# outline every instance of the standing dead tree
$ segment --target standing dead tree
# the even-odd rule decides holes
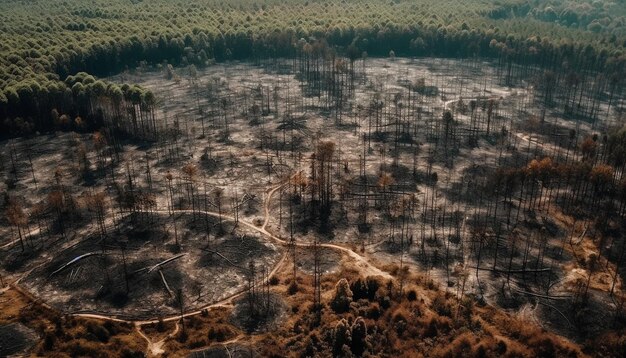
[[[6,217],[8,221],[11,225],[17,229],[19,242],[21,247],[22,252],[25,251],[25,247],[23,237],[23,233],[22,229],[28,222],[28,218],[21,205],[15,198],[10,198],[8,207],[6,210]]]

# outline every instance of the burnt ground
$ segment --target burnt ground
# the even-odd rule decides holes
[[[38,342],[39,338],[35,331],[18,323],[12,323],[10,324],[0,325],[0,356],[4,357],[11,356],[16,356],[26,354],[29,348],[33,347]]]
[[[272,267],[279,257],[280,249],[248,230],[226,224],[226,232],[219,237],[202,235],[193,227],[206,225],[203,219],[193,219],[191,214],[183,214],[177,218],[178,246],[173,231],[173,219],[166,214],[156,214],[153,222],[138,222],[130,218],[120,224],[113,238],[103,240],[96,234],[87,236],[48,260],[37,261],[37,266],[22,279],[22,284],[39,297],[48,297],[47,302],[57,308],[67,312],[104,312],[122,317],[147,318],[173,314],[179,310],[178,289],[184,289],[184,306],[188,309],[195,309],[227,297],[241,290],[249,261],[254,260],[258,266]],[[156,265],[172,258],[178,258],[158,267]],[[83,258],[61,270],[64,266],[82,256]]]
[[[524,204],[516,199],[499,206],[496,228],[502,241],[486,244],[485,252],[500,252],[496,271],[474,270],[477,260],[469,229],[490,214],[477,198],[479,192],[489,193],[489,184],[481,181],[501,165],[524,166],[532,158],[555,153],[563,159],[569,143],[553,135],[576,128],[580,138],[613,125],[621,112],[601,103],[598,110],[608,120],[597,123],[575,122],[550,110],[547,125],[528,122],[543,113],[543,104],[530,79],[519,79],[510,85],[499,82],[492,64],[440,59],[368,59],[358,72],[353,93],[347,96],[341,110],[333,107],[329,97],[305,81],[288,60],[257,65],[235,62],[213,65],[191,76],[188,68],[177,69],[176,79],[167,79],[159,69],[129,71],[110,80],[134,82],[152,90],[160,100],[155,116],[168,134],[153,142],[120,138],[121,162],[101,161],[90,134],[58,133],[2,142],[3,159],[17,152],[17,174],[4,163],[0,187],[19,199],[31,217],[23,229],[25,248],[22,252],[16,230],[2,218],[0,241],[2,268],[35,295],[65,312],[97,312],[126,317],[154,317],[178,312],[177,291],[181,287],[186,309],[198,308],[226,297],[245,287],[246,266],[253,258],[258,266],[274,267],[283,249],[258,232],[225,218],[221,224],[214,219],[188,210],[218,212],[262,227],[267,191],[297,171],[310,172],[310,157],[319,141],[336,142],[334,178],[339,182],[328,218],[312,218],[308,191],[299,202],[290,204],[292,186],[277,191],[268,209],[267,230],[280,237],[289,238],[289,208],[292,204],[297,241],[330,243],[360,247],[384,265],[403,263],[413,271],[422,272],[450,291],[457,292],[464,276],[467,293],[515,312],[529,313],[526,307],[535,300],[523,292],[537,292],[557,281],[549,294],[571,296],[572,268],[583,269],[573,257],[572,248],[561,249],[570,236],[584,235],[583,228],[555,215],[549,208],[538,214],[521,209],[517,225],[506,225],[504,217]],[[415,118],[415,136],[389,142],[396,125],[389,121],[377,132],[369,133],[369,105],[375,97],[383,102],[384,113],[398,113],[398,117]],[[155,205],[134,215],[120,208],[117,187],[128,188],[130,180],[137,192],[149,194]],[[380,195],[368,202],[367,225],[360,224],[359,194],[376,192],[381,172],[391,173],[394,202]],[[530,313],[552,329],[575,336],[564,320],[555,319],[544,303]],[[103,191],[106,196],[104,234],[91,207],[84,202],[86,194]],[[406,235],[401,238],[399,198],[415,198],[418,210],[405,226]],[[454,111],[454,138],[445,145],[437,135],[444,109]],[[500,272],[507,268],[509,256],[513,270],[521,270],[524,255],[535,269],[551,265],[550,273],[508,276]],[[489,134],[470,135],[478,117],[484,131],[487,99],[496,103]],[[599,274],[592,284],[599,307],[612,306]],[[48,204],[51,191],[64,191],[65,213],[59,214]],[[424,79],[427,89],[409,98],[407,79]],[[331,273],[338,258],[337,252],[323,250],[323,270]],[[313,259],[310,252],[300,253],[300,270],[310,274]],[[199,169],[192,179],[180,169],[190,163]],[[593,251],[592,237],[584,237],[581,246],[588,244],[587,255]],[[520,240],[516,247],[506,234],[515,230]],[[484,257],[480,267],[491,267],[491,254]],[[359,176],[359,156],[364,157],[364,177]],[[81,168],[81,151],[86,152],[87,170]],[[464,107],[474,100],[479,104],[473,112]],[[59,269],[82,255],[88,255],[64,269]],[[151,270],[155,264],[173,258],[177,259]],[[522,242],[532,242],[525,256]],[[538,255],[541,247],[547,247],[545,256]],[[562,309],[566,316],[576,311]],[[419,209],[428,202],[428,211]],[[623,108],[621,100],[613,108]]]
[[[188,357],[191,358],[252,358],[261,356],[252,348],[244,345],[234,343],[227,345],[213,347],[191,353]]]

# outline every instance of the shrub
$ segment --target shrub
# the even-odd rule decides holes
[[[120,327],[115,322],[111,321],[106,321],[103,325],[105,329],[109,332],[111,336],[117,335],[120,331]]]
[[[53,321],[55,326],[54,333],[56,336],[60,338],[64,336],[65,335],[65,331],[64,327],[63,322],[60,317]]]
[[[296,282],[294,281],[295,282],[291,282],[288,287],[287,292],[289,295],[293,295],[294,294],[298,291],[298,287]]]
[[[292,329],[294,333],[298,334],[302,333],[302,324],[301,320],[297,320],[294,324],[293,329]]]
[[[124,307],[128,302],[129,298],[126,292],[122,291],[116,291],[111,297],[111,302],[114,306],[119,307]]]
[[[356,300],[363,299],[367,299],[371,301],[375,299],[378,290],[380,286],[379,282],[376,278],[372,277],[368,277],[364,280],[360,278],[354,281],[350,286],[350,288],[353,293],[353,299]]]
[[[391,300],[389,296],[385,296],[380,298],[379,303],[381,308],[386,310],[386,309],[390,308],[391,304]]]
[[[269,284],[274,286],[279,284],[280,283],[280,279],[276,276],[272,276],[269,280]]]
[[[43,349],[46,351],[50,351],[54,347],[56,340],[56,339],[53,333],[47,332],[45,335],[43,346]]]
[[[367,277],[366,284],[367,282],[368,292],[368,298],[372,301],[375,297],[377,292],[380,287],[380,283],[376,278],[372,277]]]
[[[406,322],[408,321],[407,318],[409,315],[407,311],[402,308],[398,308],[393,312],[392,319],[393,322],[398,322],[402,321]]]
[[[476,349],[473,355],[477,358],[483,358],[487,357],[487,350],[483,344],[479,344],[476,348]]]
[[[367,327],[365,322],[362,317],[358,317],[352,325],[351,330],[351,338],[352,336],[351,349],[352,353],[358,356],[362,356],[368,345],[367,338]]]
[[[196,349],[202,347],[206,345],[206,342],[202,339],[197,339],[199,340],[195,340],[189,343],[189,348],[192,349]]]
[[[438,331],[437,322],[436,318],[431,318],[428,323],[423,335],[426,338],[435,337],[438,335]]]
[[[454,356],[461,357],[466,357],[471,355],[472,351],[472,345],[470,341],[471,334],[464,333],[452,342],[450,349]]]
[[[451,317],[452,311],[452,310],[445,297],[438,295],[432,302],[432,309],[438,313],[439,315],[444,316]]]
[[[78,341],[74,341],[66,347],[66,351],[70,356],[75,357],[79,356],[84,357],[99,357],[103,356],[103,355],[98,345],[90,342]]]
[[[333,352],[335,356],[341,355],[344,351],[344,346],[351,346],[351,334],[350,327],[348,323],[345,319],[341,319],[337,324],[333,332]]]
[[[360,278],[356,280],[350,285],[350,288],[353,293],[353,299],[356,300],[364,299],[368,298],[368,288],[366,282],[365,282]]]
[[[208,335],[208,339],[211,341],[215,341],[222,342],[226,340],[232,333],[230,329],[227,326],[219,325],[214,327],[209,328]]]
[[[187,341],[188,337],[188,333],[184,330],[178,334],[177,340],[181,343],[183,343]]]
[[[110,338],[110,332],[104,327],[96,323],[90,322],[87,326],[87,332],[90,333],[97,338],[100,342],[107,343],[109,343],[108,342]]]
[[[331,307],[334,311],[338,313],[342,313],[348,311],[350,307],[350,303],[352,302],[353,294],[350,288],[347,280],[342,278],[337,283],[335,289],[335,295],[331,303]]]
[[[500,355],[502,355],[506,353],[507,351],[507,343],[499,339],[496,345],[496,352]]]
[[[374,302],[375,303],[371,303],[367,311],[367,318],[373,319],[375,320],[379,318],[381,314],[381,312],[380,307],[378,303]]]

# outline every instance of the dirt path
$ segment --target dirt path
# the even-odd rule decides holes
[[[228,350],[228,346],[237,343],[243,339],[244,335],[240,334],[235,337],[229,340],[212,344],[207,347],[191,350],[192,354],[194,352],[202,352],[207,350],[208,348],[218,346],[223,346],[226,351],[229,355],[230,358],[230,354]]]
[[[165,337],[157,342],[153,342],[149,337],[145,335],[141,329],[141,324],[135,324],[136,332],[147,342],[147,346],[146,350],[148,356],[158,356],[166,352],[163,348],[162,348],[166,341],[176,336],[180,328],[179,321],[176,321],[174,330]]]
[[[518,132],[513,132],[511,128],[510,134],[522,141],[540,148],[545,151],[552,152],[556,150],[556,147],[539,141],[537,137],[534,138],[530,135]],[[453,103],[455,103],[462,99],[462,100],[466,101],[479,100],[499,100],[501,97],[494,96],[496,97],[481,98],[483,97],[461,97],[451,100],[443,101],[443,111],[449,110],[449,106]],[[502,98],[510,97],[511,94],[506,95],[508,96]]]
[[[267,192],[267,196],[264,202],[264,221],[262,227],[261,225],[261,230],[265,231],[270,219],[270,212],[269,214],[270,208],[269,208],[271,201],[271,199],[275,192],[282,188],[282,187],[288,183],[288,181],[284,181],[268,191]]]
[[[148,357],[151,356],[157,356],[163,354],[165,351],[161,348],[163,343],[164,343],[165,338],[157,343],[154,343],[150,338],[145,335],[141,329],[140,325],[136,324],[135,327],[136,332],[147,342],[146,352]]]
[[[119,318],[113,315],[93,313],[77,313],[72,315],[79,317],[113,321],[123,323],[130,323],[134,324],[138,333],[147,343],[147,352],[148,356],[158,356],[165,352],[162,347],[166,340],[174,336],[178,331],[178,321],[181,319],[181,315],[172,316],[161,319],[162,322],[167,322],[176,321],[176,329],[165,338],[155,343],[141,331],[141,326],[158,323],[159,319],[137,320],[130,320]],[[353,259],[356,265],[365,276],[381,276],[387,279],[394,279],[390,274],[381,270],[369,263],[367,259],[350,249],[339,245],[326,243],[318,245],[323,248],[327,248],[343,252]],[[262,227],[256,226],[250,222],[239,220],[239,223],[261,234],[282,246],[288,246],[289,242],[275,236],[266,229],[270,219],[270,204],[273,194],[288,182],[284,181],[269,190],[265,199],[264,206],[265,215]],[[223,307],[232,307],[234,300],[246,292],[245,289],[237,292],[232,295],[214,303],[209,304],[193,311],[187,312],[182,315],[183,318],[200,314],[205,310]],[[234,217],[209,211],[195,210],[157,210],[150,212],[165,213],[198,213],[218,217],[224,220],[235,221]],[[287,258],[287,250],[271,271],[267,277],[272,277],[281,269]],[[296,247],[311,248],[315,245],[307,243],[296,243]],[[238,336],[236,340],[241,339]]]
[[[23,235],[22,239],[15,239],[1,246],[0,245],[0,250],[2,250],[6,248],[10,248],[21,241],[25,243],[30,237],[38,235],[41,231],[41,229],[37,228],[36,229],[31,231],[24,235]]]

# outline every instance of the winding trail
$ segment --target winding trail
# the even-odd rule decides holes
[[[174,315],[160,319],[137,320],[120,318],[116,316],[103,313],[69,313],[72,315],[78,317],[133,324],[136,331],[147,343],[146,352],[149,356],[157,356],[165,353],[162,347],[168,339],[172,338],[178,333],[180,319],[200,314],[206,310],[232,307],[235,300],[247,291],[242,289],[219,301],[208,304],[192,311],[186,312],[182,315]],[[275,193],[288,183],[288,180],[283,180],[272,188],[266,190],[266,197],[264,201],[264,220],[260,227],[244,220],[237,220],[232,216],[210,211],[182,209],[178,210],[152,210],[151,213],[161,213],[202,214],[238,223],[252,230],[257,232],[281,246],[290,246],[289,242],[278,237],[267,230],[271,217],[270,212],[271,200]],[[363,275],[368,276],[380,276],[386,279],[393,279],[393,276],[371,264],[366,258],[349,248],[336,244],[320,243],[319,247],[340,251],[350,257]],[[155,324],[159,322],[176,322],[175,330],[159,341],[154,342],[142,331],[141,326]],[[282,267],[288,256],[287,249],[267,277],[273,277]],[[50,309],[55,309],[18,286],[19,280],[10,285],[22,293],[40,302]],[[302,248],[313,248],[313,244],[295,241],[295,246]],[[449,105],[457,101],[459,99],[444,101],[444,110],[447,110]],[[14,240],[0,247],[5,248],[15,244],[20,240]],[[233,342],[238,340],[242,337],[235,337]]]
[[[103,313],[69,313],[73,316],[92,319],[105,320],[122,323],[134,324],[136,332],[147,342],[147,355],[152,356],[157,356],[165,353],[162,347],[167,340],[175,336],[178,332],[180,319],[200,314],[206,310],[225,307],[229,308],[233,306],[234,300],[245,293],[246,289],[242,289],[217,302],[211,303],[192,311],[186,312],[182,315],[174,315],[160,319],[137,320],[120,318],[115,315],[110,315]],[[264,223],[259,227],[247,221],[237,220],[231,216],[209,211],[197,210],[152,210],[151,213],[191,213],[207,215],[238,223],[261,234],[282,246],[288,246],[289,242],[278,237],[266,230],[270,220],[270,209],[271,199],[276,192],[289,182],[284,179],[281,183],[266,191],[266,197],[264,203]],[[341,251],[353,259],[355,264],[365,276],[381,276],[387,279],[394,279],[391,275],[369,263],[367,259],[350,249],[336,244],[320,243],[320,247]],[[176,329],[158,342],[154,342],[141,330],[141,326],[155,324],[159,322],[176,322]],[[282,256],[268,275],[266,280],[275,275],[282,267],[289,255],[286,249]],[[55,311],[55,309],[41,300],[31,295],[18,285],[19,280],[10,284],[20,292],[40,302],[46,307]],[[295,246],[303,248],[312,248],[314,244],[296,242]]]
[[[529,146],[533,145],[539,147],[543,150],[548,152],[556,150],[556,146],[541,142],[537,137],[533,138],[533,136],[518,132],[514,132],[510,127],[509,133],[513,136],[522,141],[526,142]],[[460,100],[468,101],[477,100],[494,100],[496,101],[502,98],[507,98],[513,95],[509,94],[505,97],[500,97],[496,96],[488,97],[460,97],[455,99],[443,101],[443,110],[446,111],[450,109],[449,106],[454,103],[458,102]]]
[[[162,347],[168,339],[174,338],[179,331],[180,328],[179,321],[176,321],[174,330],[165,337],[157,342],[153,342],[149,337],[145,335],[141,329],[141,325],[135,323],[135,329],[138,334],[147,342],[147,350],[148,356],[152,355],[153,356],[158,356],[166,352]]]

